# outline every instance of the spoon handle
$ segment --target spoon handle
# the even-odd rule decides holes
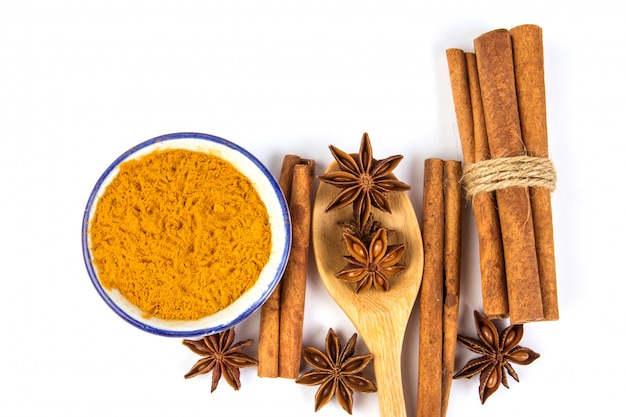
[[[393,338],[389,334],[390,338],[385,340],[379,339],[379,346],[371,346],[370,349],[374,354],[374,369],[376,377],[380,414],[381,417],[406,417],[407,415],[403,388],[401,366],[401,343],[394,342]]]

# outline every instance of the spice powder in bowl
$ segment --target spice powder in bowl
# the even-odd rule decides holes
[[[97,290],[110,307],[131,324],[150,332],[167,336],[188,337],[213,333],[224,330],[249,316],[265,301],[280,279],[288,257],[291,234],[287,205],[277,183],[267,169],[247,151],[221,138],[195,133],[181,133],[162,136],[143,143],[118,158],[100,178],[89,199],[83,222],[83,252],[88,271]]]

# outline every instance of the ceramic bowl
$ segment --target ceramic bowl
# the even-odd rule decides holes
[[[290,218],[286,202],[280,187],[268,169],[253,155],[241,147],[224,139],[205,134],[193,133],[177,133],[157,137],[142,143],[128,150],[113,162],[100,177],[89,197],[84,214],[82,229],[82,244],[84,261],[91,281],[99,294],[108,306],[124,320],[140,329],[157,335],[177,337],[193,337],[211,334],[223,331],[239,323],[254,313],[270,295],[278,283],[285,269],[291,245],[291,229]],[[90,246],[89,225],[99,199],[107,186],[118,173],[120,164],[130,159],[137,158],[156,150],[180,148],[211,153],[230,162],[253,183],[259,195],[264,202],[269,216],[272,236],[272,246],[269,259],[255,284],[231,304],[212,315],[196,320],[165,320],[152,317],[148,318],[116,290],[110,290],[103,287],[99,281],[97,269],[93,264]]]

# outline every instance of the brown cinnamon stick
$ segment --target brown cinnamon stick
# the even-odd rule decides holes
[[[257,372],[259,377],[269,377],[274,378],[278,377],[279,349],[279,330],[282,280],[280,281],[270,296],[262,306],[260,310],[260,323],[258,341],[258,365]],[[301,157],[294,155],[286,155],[283,160],[278,182],[288,205],[290,200],[293,180],[293,174],[295,165],[301,161]]]
[[[464,160],[466,165],[489,159],[489,151],[477,70],[475,54],[452,48],[446,51],[453,97]],[[472,204],[477,230],[479,245],[479,259],[481,275],[481,284],[484,313],[491,318],[503,318],[508,317],[508,306],[504,259],[500,226],[495,197],[493,193],[479,193],[472,198]]]
[[[481,276],[483,277],[482,287],[483,305],[484,314],[491,319],[502,319],[509,316],[509,310],[506,279],[504,255],[501,230],[496,198],[494,193],[480,193],[474,196],[473,206],[476,218],[481,219],[477,227],[477,231],[479,242],[479,247],[484,247],[480,261]],[[490,159],[489,147],[477,68],[476,57],[475,53],[467,53],[466,58],[471,96],[474,125],[475,163]]]
[[[459,304],[461,278],[460,274],[461,264],[461,237],[462,215],[462,203],[463,199],[461,182],[462,170],[460,161],[446,160],[444,164],[443,179],[444,211],[444,292],[443,313],[442,382],[441,413],[442,417],[446,416],[454,371],[458,326]]]
[[[516,85],[522,136],[528,156],[549,157],[544,68],[543,36],[541,27],[529,24],[515,27],[509,30],[512,41]],[[530,188],[530,195],[541,288],[544,320],[558,320],[559,316],[556,277],[551,198],[550,190],[543,188]]]
[[[418,385],[417,417],[440,417],[442,409],[442,388],[443,316],[444,268],[444,217],[443,178],[444,164],[441,159],[432,158],[425,160],[424,169],[423,212],[423,226],[424,266],[419,298],[419,306],[420,320],[419,324]]]
[[[510,318],[512,324],[524,323],[543,319],[543,312],[532,214],[528,187],[512,187],[496,191],[496,196],[503,244]],[[480,35],[474,42],[479,79],[491,158],[519,156],[525,153],[520,124],[515,84],[511,38],[508,30],[500,29]]]
[[[475,162],[475,158],[474,117],[472,109],[472,101],[467,63],[464,50],[456,48],[446,49],[446,53],[453,100],[462,151],[465,164],[470,164]]]
[[[281,299],[279,331],[279,356],[278,377],[294,379],[299,375],[302,346],[302,337],[305,301],[311,218],[311,202],[315,164],[312,160],[302,160],[294,166],[293,181],[289,206],[292,223],[292,242],[290,256],[282,279],[281,290]]]

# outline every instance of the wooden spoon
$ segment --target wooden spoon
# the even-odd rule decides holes
[[[420,287],[423,269],[423,245],[419,226],[414,208],[405,192],[395,192],[387,194],[391,205],[392,215],[373,208],[373,218],[386,228],[394,231],[389,240],[389,244],[405,243],[406,249],[400,263],[406,266],[405,270],[395,277],[390,278],[390,290],[386,292],[370,289],[356,294],[354,284],[336,278],[335,274],[347,264],[341,255],[348,255],[339,222],[353,220],[352,206],[325,213],[325,209],[333,197],[340,191],[337,187],[320,182],[314,201],[312,217],[312,241],[315,259],[320,276],[326,289],[352,322],[374,358],[374,365],[381,417],[405,417],[407,413],[402,385],[401,354],[406,327]],[[338,166],[334,162],[328,167],[327,172],[336,170]]]

